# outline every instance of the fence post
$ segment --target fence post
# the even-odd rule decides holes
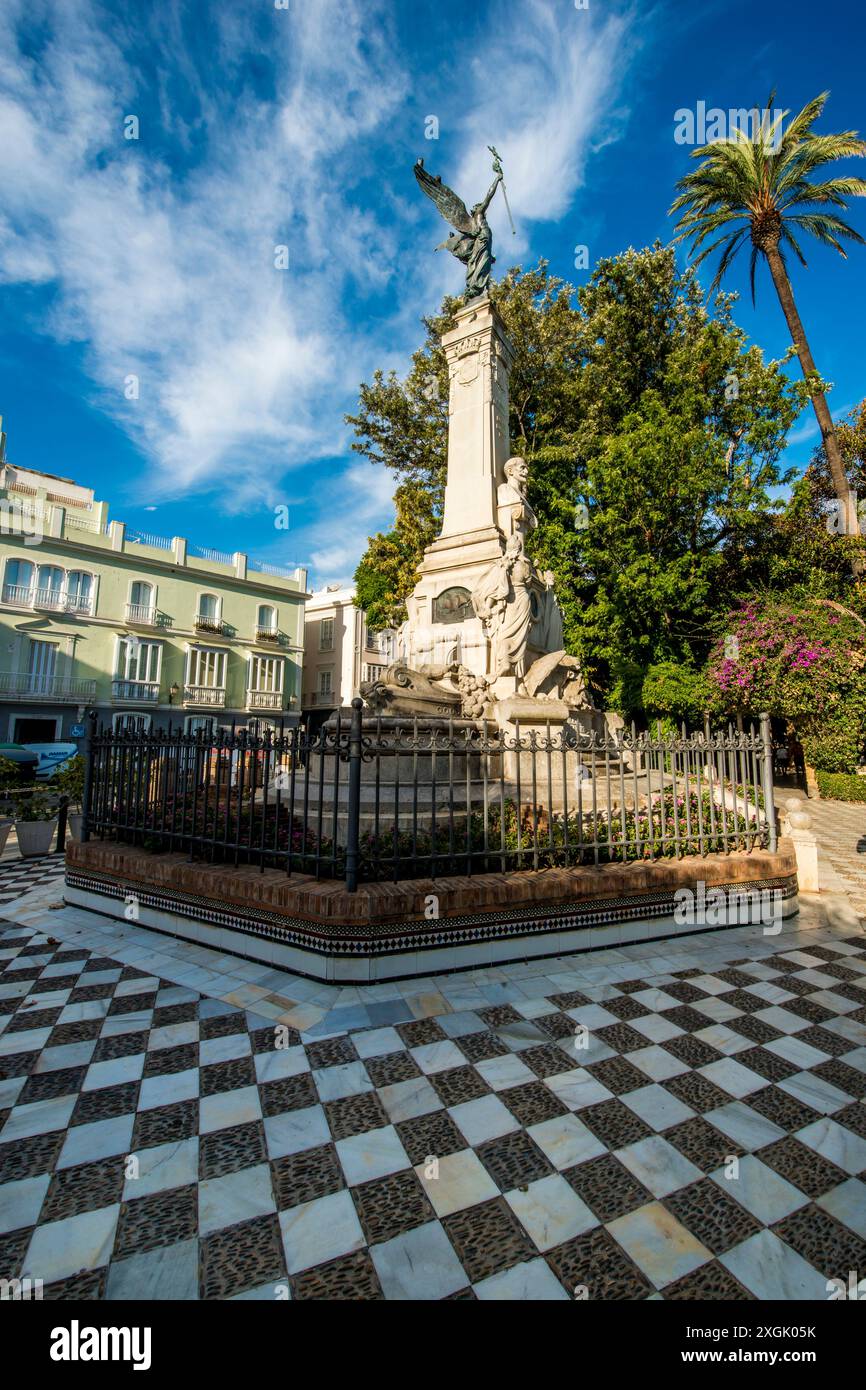
[[[58,822],[57,827],[55,853],[61,854],[65,854],[65,843],[67,828],[67,822],[69,798],[66,796],[61,796],[58,806]]]
[[[84,783],[82,801],[82,819],[80,839],[82,843],[87,842],[90,837],[90,819],[92,799],[93,741],[98,715],[97,709],[92,709],[87,712],[84,742],[82,752],[84,760]]]
[[[769,836],[768,847],[771,852],[775,852],[777,848],[777,820],[774,802],[772,737],[770,717],[766,711],[759,715],[762,746],[762,786]]]
[[[352,702],[352,710],[349,739],[349,750],[346,861],[346,889],[350,892],[356,892],[358,876],[362,733],[362,717],[363,701],[356,697]]]

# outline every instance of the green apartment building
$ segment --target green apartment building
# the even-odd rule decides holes
[[[187,731],[224,726],[259,727],[297,722],[300,710],[307,573],[305,569],[258,564],[242,553],[228,555],[197,547],[184,538],[129,533],[123,522],[108,519],[108,503],[96,500],[92,490],[69,480],[7,464],[0,444],[0,741],[41,742],[70,738],[89,707],[114,726],[151,729],[182,724]]]

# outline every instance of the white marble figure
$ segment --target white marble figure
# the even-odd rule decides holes
[[[521,457],[516,456],[508,459],[504,466],[505,481],[497,487],[497,523],[507,543],[512,535],[519,534],[523,545],[529,533],[538,525],[537,517],[527,498],[526,487],[529,471],[526,461]]]

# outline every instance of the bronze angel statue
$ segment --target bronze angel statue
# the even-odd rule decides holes
[[[475,204],[469,212],[461,198],[437,176],[431,176],[424,168],[423,159],[419,158],[414,165],[415,177],[422,190],[430,197],[445,220],[456,230],[434,249],[447,249],[466,266],[465,298],[467,302],[487,292],[495,258],[492,253],[492,233],[486,218],[486,211],[503,177],[500,160],[493,150],[495,178],[482,202]]]

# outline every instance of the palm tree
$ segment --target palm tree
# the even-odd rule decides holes
[[[826,164],[848,156],[866,156],[866,143],[853,131],[819,136],[811,129],[822,112],[829,93],[825,92],[807,104],[783,131],[783,122],[790,112],[770,113],[775,93],[770,96],[759,127],[750,134],[735,127],[730,138],[697,148],[691,157],[701,161],[700,166],[680,179],[670,214],[680,213],[675,241],[691,239],[690,256],[696,266],[718,248],[724,246],[711,290],[715,290],[737,253],[749,241],[751,245],[750,278],[754,303],[757,257],[766,259],[809,389],[837,497],[849,531],[856,513],[835,429],[795,301],[788,274],[784,248],[790,247],[804,267],[807,263],[793,230],[807,232],[847,257],[839,237],[866,244],[863,237],[826,206],[846,208],[846,198],[866,195],[866,180],[843,176],[811,182],[810,176]],[[705,247],[707,239],[723,228],[722,235]]]

